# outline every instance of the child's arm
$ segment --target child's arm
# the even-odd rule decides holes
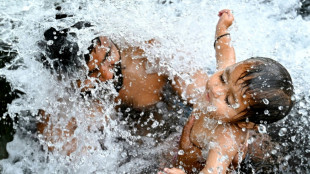
[[[202,163],[200,163],[198,159],[202,156],[201,151],[202,150],[191,143],[190,138],[190,133],[192,128],[195,121],[195,117],[192,115],[186,124],[183,129],[182,134],[179,145],[179,152],[183,150],[183,154],[178,153],[178,157],[177,162],[174,166],[182,166],[185,170],[189,171],[193,168],[201,168]],[[178,168],[164,168],[164,170],[165,174],[185,174],[186,173],[182,170]],[[163,172],[158,172],[158,174],[164,174]]]
[[[209,150],[205,165],[201,164],[201,162],[198,166],[199,161],[199,157],[202,154],[198,154],[192,155],[197,152],[192,149],[184,151],[184,155],[178,157],[178,159],[183,162],[181,166],[187,171],[192,171],[193,167],[199,170],[201,170],[200,173],[211,174],[226,173],[233,160],[238,154],[239,148],[244,141],[247,134],[240,129],[236,127],[227,127],[223,126],[219,126],[215,129],[214,136],[212,141],[214,144]],[[171,169],[165,168],[164,171],[168,174],[183,174],[185,173],[182,169],[172,168]],[[194,152],[189,156],[189,151]],[[185,138],[185,135],[183,135],[181,140]],[[186,128],[184,126],[184,131]],[[182,143],[185,144],[186,141]]]
[[[223,174],[227,173],[227,170],[240,150],[241,144],[244,143],[247,133],[242,131],[241,129],[232,125],[230,126],[232,127],[227,127],[227,125],[222,125],[217,127],[214,134],[215,136],[213,142],[216,145],[210,148],[206,162],[206,164],[201,172],[201,173],[210,174],[216,174],[223,173]]]
[[[215,45],[217,65],[218,70],[224,69],[229,66],[236,63],[234,47],[232,47],[231,42],[230,35],[224,35],[228,33],[227,29],[231,26],[234,19],[233,15],[230,10],[224,9],[219,12],[219,16],[220,18],[216,27],[216,31],[215,38],[216,38]],[[186,84],[183,79],[182,79],[177,76],[175,78],[175,84],[173,84],[173,87],[177,93],[181,96],[185,97],[189,102],[194,98],[195,98],[201,94],[197,89],[205,87],[205,83],[208,78],[207,74],[201,71],[199,71],[190,77],[194,80],[191,84]]]
[[[177,164],[175,165],[184,167],[185,169],[198,168],[202,165],[201,164],[199,161],[200,157],[201,159],[202,157],[201,149],[195,146],[190,140],[190,136],[191,130],[195,121],[195,119],[194,115],[192,115],[183,129],[182,134],[179,145],[179,152],[181,152],[182,153],[183,150],[183,155],[179,153],[178,155]]]
[[[231,40],[227,30],[232,24],[233,20],[234,22],[234,17],[230,10],[226,9],[220,11],[218,15],[220,18],[216,27],[215,41],[214,46],[216,51],[217,69],[219,70],[224,69],[228,66],[235,64],[236,61],[235,56],[235,52],[233,47],[231,44]]]

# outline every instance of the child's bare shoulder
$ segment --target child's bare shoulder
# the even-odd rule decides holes
[[[225,144],[225,145],[229,144],[231,145],[236,144],[240,144],[244,143],[246,136],[246,131],[244,131],[240,128],[235,125],[229,124],[219,124],[214,131],[214,133],[213,135],[211,134],[213,141],[214,141],[220,144]]]

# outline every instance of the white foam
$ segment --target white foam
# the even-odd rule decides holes
[[[119,164],[122,160],[123,145],[115,142],[113,138],[118,136],[125,137],[130,136],[127,132],[119,128],[116,122],[112,124],[113,131],[106,129],[105,137],[98,133],[92,132],[86,133],[87,126],[91,125],[91,120],[84,120],[83,114],[87,111],[86,103],[81,103],[75,100],[71,102],[71,107],[56,100],[68,97],[68,88],[71,82],[57,82],[56,78],[46,71],[39,62],[35,61],[35,57],[42,51],[37,47],[37,42],[43,39],[43,32],[50,27],[61,28],[66,28],[80,21],[87,21],[92,23],[95,27],[78,30],[73,30],[77,33],[80,50],[85,51],[89,45],[90,40],[101,35],[107,36],[123,47],[127,45],[140,46],[146,50],[146,55],[151,63],[159,59],[159,67],[171,76],[183,71],[192,72],[201,68],[209,73],[215,71],[215,54],[213,46],[215,27],[218,19],[217,12],[223,8],[232,9],[236,20],[230,30],[238,61],[254,56],[270,57],[281,62],[290,71],[296,90],[296,100],[300,100],[305,95],[309,95],[310,77],[309,73],[310,65],[310,39],[308,35],[310,30],[310,22],[303,19],[295,13],[299,0],[275,1],[246,1],[242,0],[208,1],[170,0],[174,3],[161,4],[156,1],[147,0],[142,2],[129,0],[111,2],[107,1],[95,0],[90,3],[86,1],[73,1],[64,3],[60,1],[39,1],[23,0],[18,2],[6,1],[1,2],[0,12],[1,16],[1,39],[7,43],[11,43],[13,48],[19,52],[15,61],[22,60],[21,67],[15,70],[8,70],[9,66],[0,70],[0,75],[4,74],[14,89],[22,90],[26,95],[14,101],[8,108],[8,114],[13,115],[29,109],[34,116],[39,108],[54,113],[61,112],[59,105],[68,110],[65,114],[77,117],[80,128],[77,132],[81,144],[99,147],[97,139],[105,138],[106,151],[97,150],[86,155],[77,155],[69,159],[57,154],[52,155],[42,151],[39,143],[24,135],[16,135],[13,142],[9,143],[8,148],[10,159],[0,160],[4,173],[23,173],[28,170],[34,173],[116,173],[129,171],[138,172],[145,166],[152,164],[152,160],[134,159],[119,169]],[[62,5],[62,13],[74,15],[61,20],[55,20],[56,11],[54,6],[57,2]],[[113,108],[114,104],[103,100],[107,115],[114,114]],[[153,47],[149,47],[143,42],[154,38],[159,43]],[[309,101],[305,101],[302,109],[309,110]],[[99,124],[104,124],[105,120],[100,117],[95,122]],[[145,148],[140,151],[139,156],[150,149]],[[70,95],[79,96],[71,91]],[[19,42],[12,42],[15,38]]]

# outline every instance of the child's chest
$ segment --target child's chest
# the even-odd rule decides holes
[[[217,121],[206,118],[200,118],[194,122],[196,123],[194,124],[190,134],[190,139],[193,144],[202,149],[205,149],[209,147],[211,143],[213,143],[217,136],[216,131],[218,125]]]
[[[146,71],[145,65],[148,61],[144,58],[141,58],[141,54],[143,53],[127,53],[123,50],[122,57],[122,66],[123,82],[123,86],[119,93],[119,97],[124,103],[133,105],[135,107],[143,107],[151,105],[158,102],[160,98],[163,86],[166,84],[166,78],[163,76],[159,76],[157,73],[153,74],[148,74]],[[134,56],[140,57],[140,58],[134,59]]]

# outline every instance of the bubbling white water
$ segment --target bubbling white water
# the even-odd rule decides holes
[[[245,0],[209,1],[172,0],[165,3],[150,0],[140,1],[105,1],[95,0],[91,2],[83,1],[38,1],[24,0],[16,2],[1,1],[0,13],[1,35],[1,40],[12,45],[13,49],[17,51],[18,55],[12,64],[21,66],[16,69],[12,69],[10,64],[0,70],[0,75],[4,75],[14,88],[26,93],[20,98],[15,100],[8,107],[8,115],[20,114],[19,122],[30,122],[29,119],[36,119],[37,112],[40,108],[54,115],[64,114],[69,118],[73,117],[77,118],[78,128],[75,134],[78,139],[80,149],[69,158],[56,153],[51,154],[46,151],[47,144],[36,141],[34,133],[22,131],[18,129],[13,141],[7,147],[10,157],[0,161],[3,173],[127,173],[137,173],[142,172],[144,167],[153,165],[153,161],[149,158],[142,157],[157,155],[161,149],[155,149],[153,139],[143,138],[146,143],[130,153],[133,158],[125,163],[127,155],[125,144],[115,141],[115,137],[123,137],[129,144],[140,138],[132,135],[111,119],[107,125],[105,117],[116,115],[114,108],[115,103],[103,98],[100,106],[104,108],[104,114],[94,111],[95,120],[85,118],[89,111],[89,107],[94,104],[89,101],[79,101],[77,92],[68,90],[72,86],[70,81],[58,81],[55,76],[51,75],[36,58],[40,53],[44,53],[38,46],[38,41],[42,40],[44,31],[51,27],[59,29],[67,28],[80,21],[86,21],[91,23],[94,27],[77,30],[72,29],[77,35],[77,42],[80,48],[79,55],[88,48],[90,40],[98,36],[107,36],[116,43],[124,47],[128,45],[139,46],[145,50],[145,55],[151,63],[159,59],[159,65],[150,67],[149,71],[158,70],[171,76],[184,72],[194,72],[198,69],[203,69],[210,74],[215,71],[215,54],[213,46],[215,27],[218,19],[217,12],[224,8],[232,9],[236,20],[230,30],[238,61],[254,56],[270,57],[280,62],[287,68],[292,77],[295,88],[295,96],[297,112],[289,117],[300,116],[300,133],[309,121],[308,115],[310,104],[309,97],[310,76],[308,72],[310,68],[310,39],[307,35],[310,30],[310,21],[304,20],[296,14],[296,10],[300,5],[298,0],[279,1],[281,0],[267,1],[262,0],[249,2]],[[87,131],[90,125],[96,126],[105,125],[104,134],[93,131]],[[56,4],[61,6],[61,13],[73,16],[56,20],[55,15],[60,12],[55,9]],[[150,47],[144,42],[154,38],[157,44]],[[82,153],[85,146],[98,147],[87,153]],[[107,150],[100,150],[99,140],[103,140]],[[67,98],[67,102],[61,102],[58,98]],[[298,138],[305,140],[306,136],[298,136],[294,141]],[[114,90],[110,95],[116,95]],[[182,77],[189,80],[189,76]]]

